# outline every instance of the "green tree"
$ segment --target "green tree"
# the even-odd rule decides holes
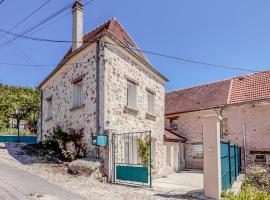
[[[16,119],[17,123],[17,128],[19,128],[19,126],[21,120],[25,120],[29,122],[31,128],[35,128],[32,130],[35,131],[40,107],[40,93],[36,90],[31,88],[13,87],[4,85],[0,85],[0,128],[6,125],[6,122],[11,118],[12,118]],[[18,130],[18,135],[19,133],[19,129]]]

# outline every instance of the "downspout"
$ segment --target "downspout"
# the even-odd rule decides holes
[[[96,44],[96,135],[97,137],[100,133],[99,132],[99,127],[100,123],[99,118],[100,110],[99,105],[100,93],[99,82],[100,76],[99,78],[100,64],[100,41],[101,40],[97,39]],[[98,145],[97,148],[97,153],[96,157],[99,158],[100,158],[100,151]]]
[[[43,90],[39,90],[41,91],[41,97],[40,112],[40,121],[41,119],[40,124],[40,133],[41,131],[40,136],[40,141],[42,141],[43,137]]]

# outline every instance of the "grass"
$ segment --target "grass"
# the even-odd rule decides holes
[[[234,194],[230,192],[222,194],[222,197],[227,200],[270,200],[270,193],[268,193],[264,191],[262,191],[250,185],[245,185],[247,186],[243,187],[241,192],[237,195]]]
[[[0,129],[0,136],[3,135],[16,135],[18,134],[18,130],[15,128],[3,128],[5,129]],[[26,136],[30,135],[34,135],[29,131],[31,130],[20,129],[20,135]]]
[[[241,188],[241,192],[237,195],[234,194],[230,192],[222,193],[222,197],[227,200],[270,200],[270,189],[269,168],[261,166],[255,165],[250,167],[247,171],[247,177],[244,181]]]

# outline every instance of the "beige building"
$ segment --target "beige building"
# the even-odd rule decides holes
[[[111,133],[118,134],[151,131],[152,147],[153,174],[157,176],[166,175],[174,170],[178,170],[179,165],[170,160],[166,162],[166,148],[171,148],[171,157],[175,157],[179,156],[181,137],[171,133],[167,133],[164,139],[164,113],[165,91],[164,86],[168,80],[153,67],[138,48],[134,42],[117,20],[113,18],[83,36],[82,29],[83,6],[80,2],[76,2],[73,7],[73,44],[71,49],[67,53],[59,64],[39,86],[42,93],[42,109],[40,135],[42,139],[46,138],[47,133],[51,132],[54,127],[59,126],[65,130],[71,128],[84,130],[84,140],[87,145],[87,152],[89,157],[95,157],[98,152],[96,146],[92,144],[92,136],[107,133]],[[138,147],[136,142],[131,144],[126,140],[123,146],[124,151],[122,160],[127,160],[132,163],[136,161],[138,156],[136,152]],[[103,148],[100,152],[109,174],[110,163],[113,158],[110,155],[111,149]]]
[[[172,92],[166,94],[166,104],[165,108],[166,116],[166,122],[167,126],[172,128],[175,132],[180,133],[186,136],[187,140],[184,145],[184,152],[185,168],[190,168],[203,169],[203,134],[208,134],[203,132],[202,121],[203,116],[215,113],[222,116],[222,133],[221,137],[225,139],[229,139],[231,143],[236,144],[242,147],[242,163],[244,166],[244,155],[245,155],[247,164],[255,163],[270,164],[270,144],[269,146],[270,137],[270,71],[266,71],[245,76],[238,77],[227,80],[212,83]]]

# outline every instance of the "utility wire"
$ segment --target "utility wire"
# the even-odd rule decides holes
[[[19,38],[20,38],[30,32],[44,24],[52,19],[66,10],[70,8],[73,4],[74,3],[71,3],[67,5],[61,9],[52,14],[46,18],[40,21],[39,23],[20,33],[16,36],[11,39],[4,44],[0,46],[1,47],[3,47],[14,41]]]
[[[4,3],[5,1],[6,0],[2,0],[1,2],[0,0],[0,4]]]
[[[107,44],[120,47],[129,49],[140,52],[146,53],[152,55],[163,57],[171,59],[178,60],[195,64],[204,65],[212,67],[226,69],[231,70],[235,70],[249,72],[258,72],[260,71],[245,68],[232,66],[228,66],[217,64],[210,63],[206,62],[184,58],[168,55],[150,51],[142,50],[128,46],[115,44],[104,41],[101,41],[105,44]],[[42,42],[61,43],[75,43],[75,41],[65,40],[56,40],[41,38],[26,36],[21,36],[21,38],[38,41]],[[17,34],[15,33],[11,33],[11,32],[0,29],[0,33],[1,32],[8,34],[11,34],[17,36]]]
[[[19,26],[24,22],[34,15],[36,13],[50,2],[52,0],[48,0],[45,2],[40,6],[28,15],[26,16],[21,20],[9,29],[9,31],[11,31],[18,27]]]

